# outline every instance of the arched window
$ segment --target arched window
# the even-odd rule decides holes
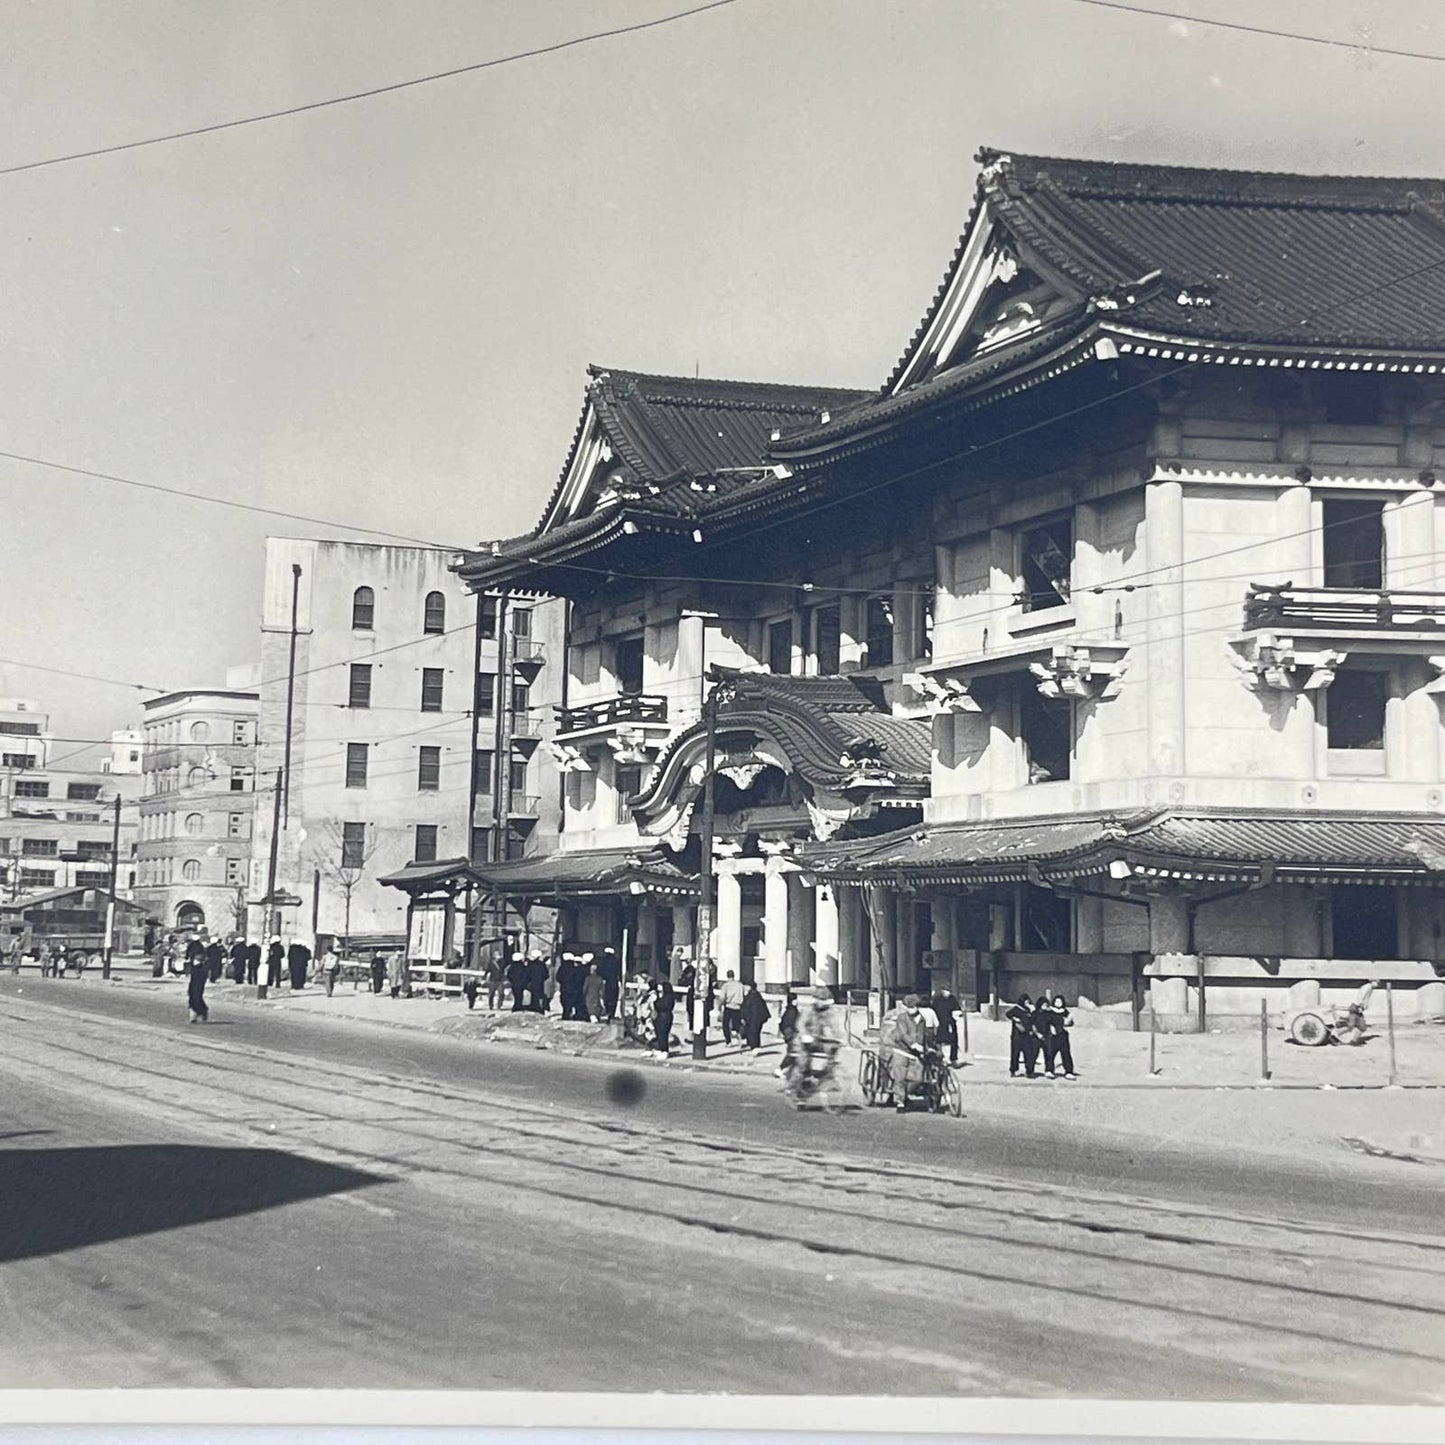
[[[202,720],[194,722],[189,730],[192,741],[199,742],[206,742],[210,735],[210,728],[208,723]]]
[[[446,602],[444,594],[438,591],[433,591],[425,598],[424,619],[424,632],[430,634],[438,634],[445,632],[445,620]]]
[[[182,876],[185,881],[196,881],[200,878],[201,865],[198,859],[186,859],[182,868]]]
[[[200,766],[195,766],[190,769],[187,776],[187,783],[189,787],[194,788],[202,785],[208,780],[209,775],[206,769]]]
[[[353,595],[352,626],[354,630],[372,630],[374,623],[374,592],[369,586],[357,587]]]
[[[185,820],[185,830],[188,835],[197,836],[202,833],[204,825],[203,815],[199,813],[190,813]]]

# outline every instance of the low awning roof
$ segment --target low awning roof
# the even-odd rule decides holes
[[[497,892],[513,897],[540,899],[558,897],[610,896],[644,893],[667,893],[690,897],[697,893],[697,879],[677,868],[656,849],[636,848],[580,851],[486,865],[476,869],[481,880]]]
[[[413,895],[429,892],[456,891],[482,881],[479,869],[466,857],[427,863],[410,863],[396,872],[379,877],[377,881],[384,885],[399,888]]]
[[[803,850],[800,861],[812,872],[841,881],[906,881],[929,884],[1035,881],[1065,884],[1127,864],[1126,877],[1197,882],[1411,882],[1445,886],[1445,819],[1431,815],[1182,813],[1164,811],[1146,814],[1077,816],[926,826],[858,841],[817,845]]]

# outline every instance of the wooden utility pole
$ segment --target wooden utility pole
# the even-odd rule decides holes
[[[118,791],[113,802],[113,822],[108,896],[102,964],[102,979],[110,979],[112,964],[117,896],[117,881],[119,858],[120,819],[122,800]]]

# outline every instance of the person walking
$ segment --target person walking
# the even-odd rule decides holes
[[[759,1054],[761,1047],[761,1035],[764,1025],[771,1015],[767,1004],[755,983],[749,985],[739,1012],[746,1045],[753,1055]]]
[[[669,979],[664,976],[652,980],[654,1013],[654,1049],[664,1058],[669,1058],[671,1049],[671,1040],[676,998],[675,991]]]
[[[403,987],[403,950],[395,949],[388,956],[386,962],[386,977],[392,999],[396,999],[401,996]]]
[[[1037,1013],[1038,1021],[1046,1026],[1043,1043],[1045,1073],[1051,1078],[1057,1077],[1056,1068],[1061,1064],[1065,1080],[1074,1080],[1076,1076],[1071,1049],[1070,1033],[1072,1019],[1064,999],[1060,995],[1050,1003],[1041,1005]]]
[[[521,951],[513,952],[511,960],[506,969],[506,980],[511,991],[513,1012],[523,1011],[526,1006],[527,968],[525,957]]]
[[[605,946],[596,962],[603,980],[604,996],[604,1007],[607,1020],[611,1021],[616,1017],[622,984],[622,967],[620,959],[613,948]]]
[[[580,1015],[580,1001],[577,997],[577,986],[580,961],[576,959],[572,951],[565,948],[560,954],[556,972],[556,986],[561,1002],[561,1015],[563,1020],[571,1020]]]
[[[385,987],[387,978],[387,970],[386,963],[380,950],[373,950],[370,962],[371,981],[373,994],[380,995]]]
[[[203,956],[192,963],[188,981],[188,1022],[193,1023],[208,1021],[209,1012],[204,995],[209,976]]]
[[[279,990],[282,980],[282,972],[285,959],[285,951],[280,936],[273,936],[269,944],[265,961],[266,984]]]
[[[262,955],[262,948],[259,940],[251,940],[246,944],[245,957],[245,982],[249,985],[255,985],[258,981]]]
[[[213,937],[205,948],[205,959],[209,983],[216,983],[220,981],[225,961],[225,951],[219,939]]]
[[[505,998],[506,975],[500,947],[490,947],[484,967],[486,992],[486,1006],[489,1011],[501,1008]]]
[[[604,982],[596,964],[589,965],[583,981],[583,1015],[589,1022],[598,1023],[603,1022],[605,1009],[604,994]]]
[[[332,998],[341,970],[341,959],[334,940],[327,947],[319,966],[327,996]]]
[[[19,975],[21,968],[21,964],[25,951],[26,942],[23,935],[17,934],[10,941],[7,947],[7,960],[12,974]]]
[[[959,1038],[957,1018],[960,1008],[958,1001],[950,989],[941,986],[931,996],[930,1005],[938,1021],[937,1039],[940,1047],[948,1047],[950,1064],[957,1065],[959,1054]]]
[[[786,996],[785,1005],[779,1019],[779,1035],[783,1042],[785,1051],[783,1059],[773,1073],[778,1077],[786,1077],[791,1071],[795,1060],[794,1043],[798,1030],[800,1013],[795,993],[789,991]]]
[[[731,1044],[734,1032],[741,1033],[743,1028],[741,1009],[746,993],[745,987],[730,969],[726,975],[724,980],[718,991],[718,995],[722,1011],[722,1029],[724,1044]]]
[[[247,941],[243,935],[238,935],[234,940],[229,951],[230,969],[231,980],[238,985],[244,983],[246,979],[248,950]]]
[[[1036,1070],[1039,1048],[1039,1038],[1035,1023],[1033,1003],[1027,994],[1022,994],[1005,1015],[1011,1024],[1009,1072],[1011,1077],[1016,1077],[1021,1063],[1029,1079],[1037,1078]]]
[[[299,991],[304,989],[307,979],[308,970],[312,957],[312,951],[306,943],[299,939],[293,939],[287,951],[287,960],[292,991]]]

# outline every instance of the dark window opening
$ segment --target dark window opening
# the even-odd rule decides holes
[[[1345,499],[1325,501],[1323,505],[1323,535],[1324,583],[1325,587],[1359,590],[1380,590],[1384,584],[1384,550],[1383,501]]]
[[[25,779],[17,779],[14,785],[14,796],[18,798],[25,798],[44,799],[49,797],[49,782]]]
[[[365,836],[366,826],[364,822],[343,822],[342,827],[342,845],[340,866],[344,869],[359,870],[364,866],[365,856]]]
[[[435,862],[437,858],[438,824],[420,824],[415,826],[415,838],[414,861],[422,863]]]
[[[892,665],[894,656],[893,641],[894,609],[892,597],[879,595],[869,598],[866,603],[865,622],[865,636],[866,652],[864,665],[869,668],[887,667]]]
[[[1328,747],[1333,750],[1382,750],[1385,745],[1386,709],[1389,691],[1387,673],[1346,670],[1338,673],[1326,693],[1326,723]]]
[[[345,786],[349,788],[363,788],[367,787],[368,765],[368,745],[363,743],[348,743],[347,748],[346,759]]]
[[[637,766],[617,767],[615,774],[615,787],[617,795],[617,821],[620,823],[629,821],[631,817],[630,801],[641,791],[642,777],[642,768]]]
[[[475,754],[475,793],[490,796],[493,790],[494,750],[478,750]]]
[[[356,589],[353,595],[352,624],[353,630],[372,630],[374,625],[374,591],[369,587],[363,586]]]
[[[813,627],[813,643],[816,671],[819,676],[835,676],[841,672],[841,618],[840,607],[834,606],[816,608],[812,613]]]
[[[434,591],[427,595],[424,605],[424,633],[440,634],[445,632],[446,599],[443,593]]]
[[[1362,885],[1340,885],[1330,889],[1330,908],[1333,956],[1337,958],[1367,960],[1397,958],[1399,949],[1395,891],[1387,887]]]
[[[440,712],[443,708],[444,668],[423,668],[420,710],[424,712]]]
[[[100,796],[100,784],[85,784],[69,783],[67,787],[66,797],[70,800],[98,800]]]
[[[792,670],[793,625],[791,619],[768,624],[768,665],[771,672],[778,675],[790,675]]]
[[[619,690],[624,695],[636,695],[642,693],[644,676],[644,638],[640,635],[615,639],[614,648],[614,672]]]
[[[1069,601],[1073,536],[1072,517],[1062,515],[1023,531],[1021,539],[1022,607],[1027,611],[1039,611],[1066,605]]]
[[[497,675],[489,672],[479,672],[477,678],[475,704],[476,712],[479,717],[493,717],[495,712],[495,706]]]
[[[512,628],[513,636],[520,639],[529,639],[532,634],[531,625],[532,609],[522,608],[515,608],[512,614]]]
[[[493,597],[485,596],[480,599],[478,625],[481,638],[491,640],[496,639],[498,620],[498,600]]]
[[[525,760],[519,759],[514,759],[510,761],[509,780],[509,785],[513,795],[524,795],[527,790],[527,764]]]
[[[1067,780],[1071,774],[1071,759],[1073,748],[1073,706],[1072,702],[1042,698],[1029,681],[1021,685],[1019,704],[1020,734],[1027,753],[1029,784]]]
[[[471,832],[471,848],[470,857],[473,862],[483,863],[494,861],[492,856],[494,835],[490,828],[480,827],[474,827]]]
[[[1073,911],[1071,901],[1047,889],[1025,884],[1022,891],[1020,911],[1020,950],[1024,952],[1067,953],[1073,950]]]
[[[528,684],[524,682],[514,681],[511,690],[511,709],[515,718],[522,721],[529,708],[530,696]]]
[[[440,746],[421,746],[419,750],[418,789],[424,791],[439,791],[440,780],[441,750]]]
[[[371,699],[371,681],[372,667],[367,664],[351,664],[349,672],[348,706],[354,708],[369,708]]]

